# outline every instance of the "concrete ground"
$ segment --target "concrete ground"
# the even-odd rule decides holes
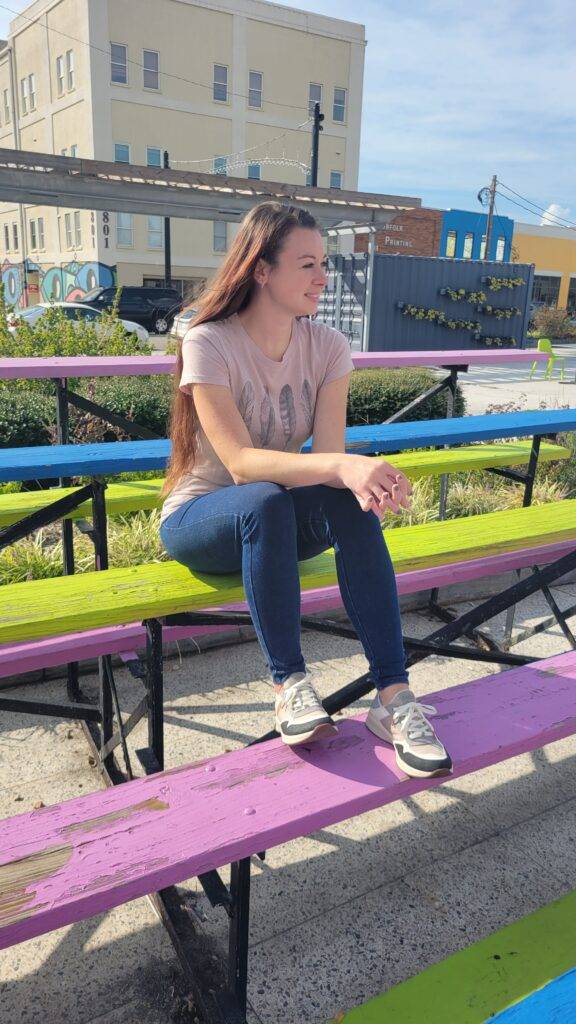
[[[491,407],[496,411],[506,411],[509,403],[524,409],[539,408],[542,402],[548,408],[576,407],[576,344],[557,345],[557,353],[565,358],[564,381],[560,381],[560,371],[557,363],[551,381],[544,380],[545,367],[538,367],[534,380],[529,381],[530,365],[520,366],[512,364],[499,367],[471,367],[468,373],[459,374],[459,379],[466,401],[466,410],[469,415],[481,414]]]
[[[264,863],[254,860],[249,992],[250,1024],[322,1024],[340,1011],[360,1003],[443,958],[570,891],[576,885],[576,736],[469,776],[270,851]],[[146,898],[0,953],[0,1019],[14,1024],[163,1024],[195,1020],[186,1008],[179,968],[169,940]],[[165,661],[165,707],[167,768],[241,746],[270,727],[272,692],[260,647],[254,641],[177,656]],[[97,789],[101,784],[78,724],[5,713],[0,722],[0,818]],[[302,650],[323,696],[365,670],[366,662],[358,642],[305,632]],[[413,667],[412,682],[418,696],[487,674],[487,667],[435,658]],[[227,937],[224,912],[211,908],[194,879],[189,883],[191,912],[206,918],[206,928],[223,948]],[[516,648],[542,657],[567,650],[567,642],[556,627]],[[9,691],[47,700],[63,696],[64,682],[54,679]],[[425,635],[438,626],[424,611],[405,611],[404,624],[408,635]],[[140,694],[138,683],[122,668],[117,673],[123,707],[131,708]],[[528,625],[547,613],[542,600],[534,598],[519,607],[517,622]],[[576,603],[576,583],[554,589],[561,607]],[[96,674],[81,678],[87,692],[96,693]],[[350,713],[367,708],[368,699],[359,702]],[[491,624],[497,636],[503,627],[500,619]],[[134,733],[130,745],[134,750],[142,736]]]

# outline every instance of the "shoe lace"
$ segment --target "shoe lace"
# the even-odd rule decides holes
[[[296,712],[317,706],[320,702],[318,695],[311,683],[301,681],[289,689],[285,698],[286,704],[292,710]]]
[[[396,709],[393,714],[393,722],[405,729],[410,740],[425,737],[434,736],[434,731],[432,727],[425,717],[426,714],[433,715],[437,715],[437,709],[433,706],[424,704],[417,701],[413,701]]]

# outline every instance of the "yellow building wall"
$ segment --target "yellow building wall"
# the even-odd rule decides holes
[[[562,273],[558,301],[558,308],[566,308],[570,281],[571,276],[576,276],[576,239],[551,237],[536,234],[518,233],[514,231],[513,246],[518,256],[518,261],[522,263],[533,263],[535,267],[535,274],[550,272]]]

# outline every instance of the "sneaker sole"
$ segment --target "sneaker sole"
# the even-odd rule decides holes
[[[336,724],[331,722],[326,722],[317,726],[309,732],[295,736],[287,735],[282,732],[277,725],[277,730],[283,742],[288,745],[293,746],[300,745],[336,735],[338,731]]]

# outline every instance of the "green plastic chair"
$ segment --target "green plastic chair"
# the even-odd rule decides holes
[[[565,357],[554,353],[550,339],[546,338],[540,338],[537,343],[537,351],[547,353],[549,357],[545,367],[544,379],[551,379],[555,364],[558,362],[560,367],[560,382],[564,382],[564,373]],[[534,360],[528,379],[532,380],[539,363]]]

